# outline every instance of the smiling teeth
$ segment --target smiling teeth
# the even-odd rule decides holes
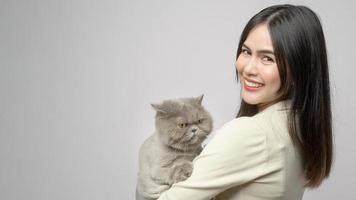
[[[259,87],[263,86],[263,84],[258,83],[250,82],[246,80],[244,80],[244,82],[247,86],[252,87],[258,88]]]

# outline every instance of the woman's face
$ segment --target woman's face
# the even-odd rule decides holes
[[[250,32],[247,38],[243,44],[241,52],[237,59],[236,64],[240,79],[242,88],[242,92],[241,94],[243,99],[246,103],[258,106],[259,111],[260,111],[272,104],[279,97],[277,93],[281,84],[279,73],[274,54],[271,38],[266,24],[262,24],[253,28]]]

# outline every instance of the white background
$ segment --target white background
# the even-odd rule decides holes
[[[333,110],[334,114],[335,160],[330,178],[317,190],[306,190],[304,200],[329,199],[353,199],[356,195],[355,141],[354,128],[356,114],[355,75],[356,71],[355,60],[356,33],[355,24],[356,13],[354,1],[296,1],[224,0],[220,1],[206,0],[149,0],[145,1],[127,0],[76,1],[72,0],[0,0],[0,200],[98,200],[128,200],[133,199],[138,165],[137,159],[139,146],[154,130],[154,112],[149,105],[170,98],[205,95],[203,103],[214,117],[214,131],[235,117],[239,104],[239,87],[236,83],[234,63],[239,37],[244,26],[251,17],[263,8],[278,3],[306,4],[319,14],[324,28],[329,56]]]

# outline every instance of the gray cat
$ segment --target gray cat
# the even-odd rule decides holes
[[[159,104],[151,104],[156,111],[155,124],[156,130],[149,138],[145,140],[140,149],[139,154],[139,165],[138,182],[136,190],[136,200],[153,200],[158,198],[163,192],[171,187],[173,183],[179,182],[185,180],[191,175],[192,169],[192,160],[202,151],[202,143],[212,131],[213,125],[213,121],[210,114],[201,106],[203,95],[198,97],[188,98],[183,98],[171,100],[166,100]]]

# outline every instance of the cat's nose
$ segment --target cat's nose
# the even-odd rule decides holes
[[[192,128],[192,132],[195,133],[197,130],[197,128]]]

